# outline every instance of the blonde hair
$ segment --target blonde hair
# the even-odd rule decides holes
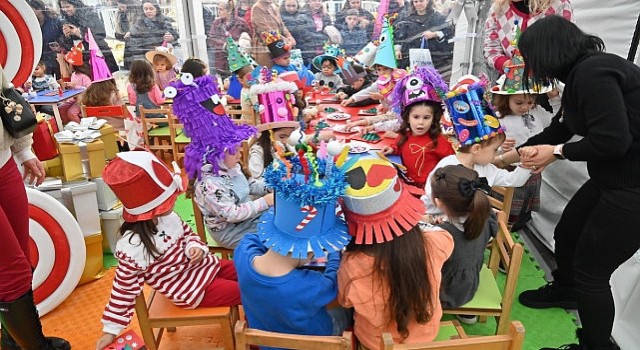
[[[530,14],[535,14],[546,11],[551,5],[551,0],[529,0],[529,6]],[[512,0],[495,0],[493,5],[502,12],[505,12]]]

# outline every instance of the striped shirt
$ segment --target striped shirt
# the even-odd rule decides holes
[[[192,230],[179,217],[174,211],[167,215],[158,217],[157,232],[153,237],[156,246],[161,255],[156,259],[147,254],[139,236],[129,231],[118,241],[115,256],[119,262],[113,282],[110,298],[102,317],[103,331],[107,333],[118,334],[130,323],[134,311],[135,299],[141,292],[145,283],[174,302],[178,306],[188,308],[196,308],[203,299],[205,289],[213,280],[219,269],[219,262],[217,257],[208,253],[208,248]],[[196,265],[190,265],[189,250],[193,247],[202,248],[207,254],[204,259]]]

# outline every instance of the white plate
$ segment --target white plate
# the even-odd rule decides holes
[[[359,132],[359,128],[357,127],[353,127],[349,130],[346,130],[346,125],[336,125],[333,127],[333,131],[337,133],[350,134],[356,133]]]
[[[326,116],[326,119],[336,121],[342,121],[350,119],[351,117],[350,115],[346,113],[341,113],[337,112],[335,113],[331,113]]]
[[[359,154],[368,152],[370,148],[367,145],[363,144],[349,144],[350,148],[349,153],[354,154]]]

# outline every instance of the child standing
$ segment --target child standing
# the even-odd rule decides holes
[[[325,43],[324,50],[326,51],[321,55],[316,56],[313,60],[313,65],[319,72],[315,74],[316,85],[321,89],[328,89],[328,92],[333,93],[344,84],[341,77],[337,74],[338,68],[337,62],[340,56],[344,56],[344,50],[340,48],[340,45]]]
[[[417,67],[413,73],[403,78],[396,86],[393,93],[394,104],[400,108],[402,121],[399,131],[399,135],[392,146],[387,146],[382,149],[382,154],[393,154],[400,155],[402,162],[406,167],[409,183],[423,189],[428,175],[442,158],[454,154],[452,146],[442,134],[440,124],[440,120],[443,114],[442,102],[440,96],[448,89],[446,84],[434,67],[424,67]]]
[[[135,110],[136,116],[140,117],[139,105],[141,105],[146,108],[156,109],[164,103],[165,99],[160,89],[156,83],[155,85],[155,74],[153,68],[149,62],[145,60],[135,60],[132,64],[127,89],[129,104],[135,106]]]
[[[487,195],[491,190],[490,186],[480,179],[478,173],[471,169],[455,165],[451,165],[436,169],[429,185],[432,189],[432,195],[436,205],[447,215],[447,220],[439,225],[450,233],[454,241],[454,249],[452,254],[442,267],[442,283],[440,291],[440,300],[443,308],[451,309],[456,308],[470,301],[474,296],[479,286],[479,277],[488,241],[497,233],[497,225],[495,219],[490,219],[491,207]],[[460,315],[461,321],[465,323],[475,323],[475,316]]]
[[[343,39],[342,45],[345,50],[347,56],[354,56],[366,45],[369,40],[367,30],[359,25],[360,18],[358,10],[354,9],[348,9],[345,14],[345,20],[346,26],[341,28],[340,33]]]
[[[382,332],[390,332],[397,343],[429,342],[437,337],[442,310],[439,299],[442,266],[453,250],[453,240],[447,232],[435,227],[423,231],[418,223],[425,207],[417,197],[423,190],[404,184],[400,179],[394,166],[383,159],[360,158],[346,172],[349,185],[345,193],[343,207],[350,234],[356,238],[348,245],[338,272],[339,302],[343,307],[354,307],[354,332],[365,349],[375,349],[379,347]]]
[[[178,167],[173,173],[151,153],[146,151],[133,151],[118,154],[117,158],[109,163],[103,173],[104,180],[123,203],[123,216],[125,221],[120,230],[122,237],[118,242],[115,256],[119,262],[114,280],[110,299],[102,316],[103,334],[97,343],[96,349],[105,349],[130,322],[134,312],[135,298],[140,294],[145,283],[168,298],[177,305],[186,308],[226,306],[237,305],[241,303],[235,268],[230,261],[220,260],[209,252],[208,247],[173,210],[176,198],[186,188],[186,178],[180,175]]]
[[[311,155],[310,146],[303,142],[299,148],[301,152],[287,159],[280,153],[273,164],[265,169],[265,179],[274,189],[276,196],[276,206],[263,215],[257,234],[247,234],[235,251],[234,259],[238,273],[244,310],[251,328],[285,333],[326,336],[331,335],[340,335],[347,325],[348,311],[342,308],[326,308],[338,295],[337,272],[340,262],[340,252],[350,240],[344,220],[335,214],[337,198],[344,192],[346,185],[344,173],[333,164],[327,165],[328,155],[320,153]],[[324,272],[300,269],[313,258],[322,258],[326,256],[328,260]],[[319,177],[307,177],[297,172],[308,168],[306,164],[308,157],[313,157],[318,163]],[[293,171],[287,166],[294,163]]]
[[[501,124],[505,129],[506,139],[502,146],[500,156],[509,151],[516,145],[521,145],[531,137],[538,134],[549,125],[554,114],[549,112],[535,102],[539,96],[546,93],[549,97],[549,102],[554,112],[557,112],[560,106],[561,100],[557,91],[553,91],[551,85],[536,88],[531,82],[530,89],[525,90],[523,84],[523,77],[524,63],[520,54],[515,54],[507,69],[509,73],[500,77],[497,85],[492,89],[494,105]],[[519,231],[531,217],[531,211],[538,211],[540,202],[540,191],[542,180],[541,174],[537,173],[531,175],[524,186],[516,188],[509,215],[509,222],[513,223],[512,230]],[[511,168],[512,166],[501,161],[499,166]]]
[[[445,100],[460,146],[457,154],[445,157],[435,166],[435,170],[448,165],[462,165],[477,172],[481,177],[485,178],[490,186],[497,186],[518,187],[524,185],[530,175],[531,170],[519,166],[512,172],[499,168],[491,163],[498,149],[505,139],[504,131],[490,105],[484,98],[484,82],[480,82],[476,77],[462,77],[449,93],[450,97]],[[426,195],[422,198],[427,207],[428,222],[437,223],[441,221],[443,212],[435,206],[432,200],[431,186],[425,186]],[[427,180],[428,185],[434,175],[432,171]]]
[[[173,68],[177,62],[177,59],[166,46],[158,46],[155,50],[147,52],[145,56],[148,61],[152,63],[155,73],[154,81],[161,91],[169,85],[169,83],[175,80],[177,76],[175,69]]]

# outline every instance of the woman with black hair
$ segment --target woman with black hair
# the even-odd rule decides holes
[[[146,52],[153,50],[164,43],[171,44],[176,44],[178,37],[178,32],[172,27],[173,20],[163,15],[160,7],[157,2],[149,0],[142,1],[142,9],[143,15],[139,17],[137,22],[130,28],[130,38],[127,44],[131,49],[132,60],[141,59],[145,59]]]
[[[61,10],[62,18],[73,27],[69,33],[64,33],[63,39],[67,49],[73,48],[73,40],[83,40],[85,49],[83,53],[85,63],[89,61],[89,53],[88,49],[89,45],[85,38],[88,28],[90,28],[95,40],[103,54],[108,67],[111,72],[117,72],[119,68],[112,53],[110,48],[105,40],[106,34],[104,23],[93,7],[84,4],[82,0],[59,0],[58,3]]]
[[[562,99],[562,111],[543,132],[529,139],[519,150],[523,165],[539,170],[555,160],[586,161],[590,178],[569,201],[554,231],[557,270],[553,271],[554,281],[538,289],[521,292],[519,299],[522,304],[534,308],[562,307],[578,309],[583,329],[578,331],[579,344],[570,344],[561,349],[619,349],[610,340],[615,311],[609,280],[613,272],[640,248],[640,234],[636,231],[640,224],[640,67],[616,55],[605,53],[605,45],[600,38],[584,33],[574,24],[560,16],[551,16],[539,20],[521,34],[519,46],[525,61],[525,76],[531,74],[533,83],[537,84],[557,79],[565,83]],[[575,134],[584,137],[576,142],[567,142]]]
[[[59,65],[56,60],[56,56],[57,52],[53,50],[58,48],[60,44],[56,41],[63,35],[61,22],[56,13],[47,8],[45,4],[40,0],[29,0],[28,3],[34,12],[39,22],[42,34],[42,60],[45,64],[48,73],[56,76],[57,78],[61,77]]]
[[[142,10],[140,0],[117,0],[118,8],[116,15],[115,32],[114,34],[117,39],[125,42],[124,53],[123,57],[125,70],[129,70],[133,61],[131,46],[127,44],[131,36],[130,29],[132,28],[142,15]]]

